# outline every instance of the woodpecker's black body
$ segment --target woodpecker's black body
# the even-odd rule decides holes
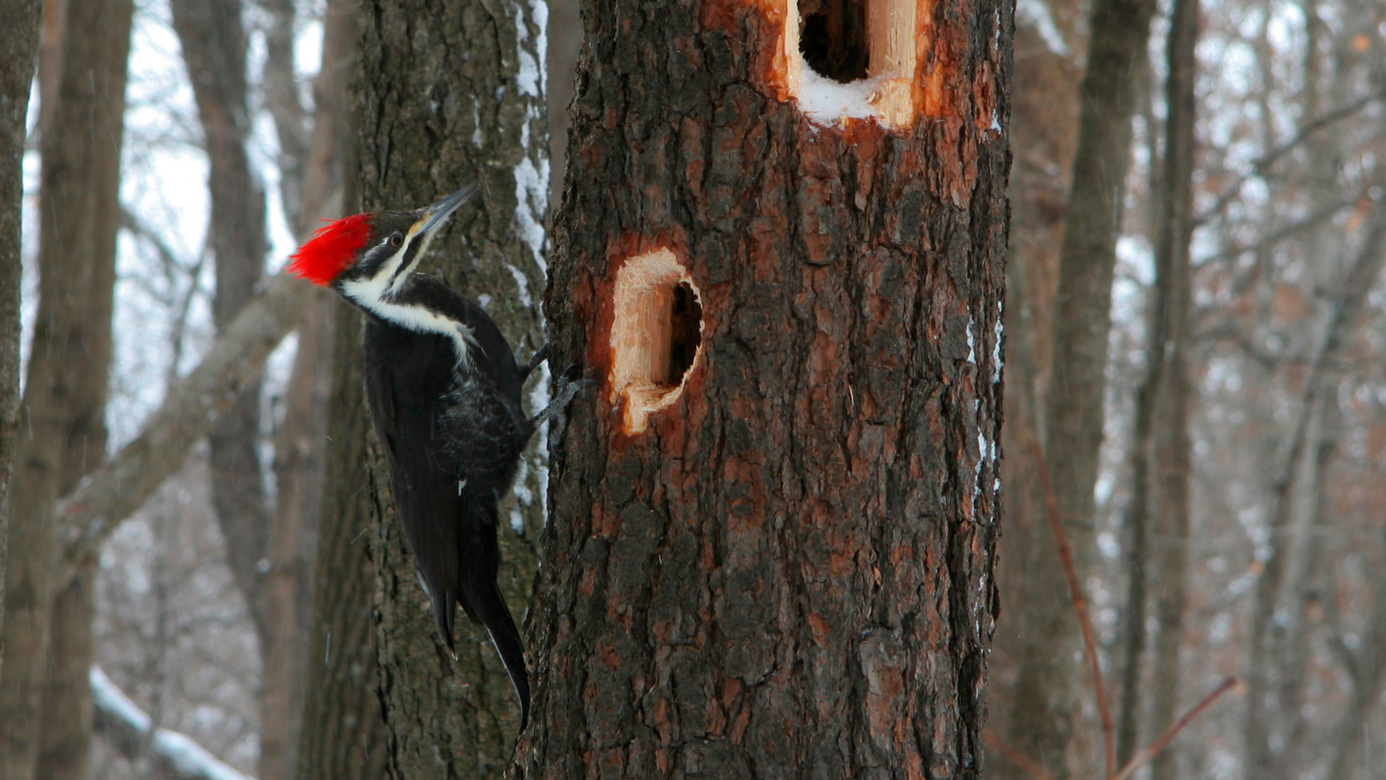
[[[476,304],[449,290],[435,278],[413,273],[395,300],[414,300],[469,325],[477,344],[470,349],[471,371],[460,368],[454,339],[410,330],[373,315],[369,317],[364,342],[367,392],[375,426],[389,456],[393,494],[424,585],[432,601],[437,629],[449,649],[454,646],[454,603],[487,628],[511,678],[522,706],[522,721],[527,718],[529,692],[520,635],[496,583],[499,560],[497,529],[499,499],[511,488],[521,454],[535,427],[520,407],[523,378],[510,347],[492,321]]]
[[[475,188],[466,188],[423,210],[354,215],[329,224],[295,253],[289,272],[336,290],[368,315],[364,347],[367,392],[375,428],[388,453],[394,499],[433,608],[438,633],[451,651],[454,645],[454,605],[459,603],[472,618],[486,627],[514,685],[521,707],[521,729],[528,720],[529,689],[520,634],[498,587],[498,502],[513,484],[522,451],[541,420],[557,415],[571,401],[581,383],[569,383],[543,412],[531,419],[521,409],[523,379],[541,356],[522,369],[493,320],[474,302],[454,292],[436,278],[413,272],[434,235]]]

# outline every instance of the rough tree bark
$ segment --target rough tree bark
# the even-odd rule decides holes
[[[39,23],[42,5],[38,0],[3,0],[0,4],[0,18],[11,20],[11,32],[0,39],[0,209],[0,594],[5,593],[6,549],[10,519],[10,487],[16,452],[18,427],[20,352],[20,297],[22,258],[21,228],[23,195],[22,165],[30,90],[35,71]],[[0,597],[0,658],[4,657],[4,599]]]
[[[999,513],[996,473],[1000,410],[999,335],[1006,236],[1011,5],[897,3],[848,48],[882,79],[877,119],[808,121],[793,90],[816,80],[799,65],[797,6],[780,2],[672,2],[653,15],[638,0],[590,0],[581,9],[586,31],[547,305],[557,366],[581,361],[598,387],[575,402],[553,469],[551,516],[530,628],[536,707],[513,770],[520,777],[979,777],[986,661],[994,617],[993,550]]]
[[[27,433],[20,445],[7,571],[5,656],[0,695],[0,777],[20,779],[35,777],[42,761],[43,777],[82,777],[87,771],[91,717],[90,688],[72,679],[72,655],[90,647],[90,623],[80,620],[91,608],[90,579],[81,577],[71,584],[54,581],[58,549],[53,516],[55,502],[105,457],[104,411],[111,350],[111,320],[116,241],[119,222],[118,191],[126,73],[132,11],[130,0],[69,3],[62,68],[51,127],[42,140],[39,259],[40,299],[22,408]],[[54,615],[64,624],[53,631]]]
[[[1133,74],[1144,65],[1154,0],[1096,0],[1092,12],[1087,66],[1080,90],[1079,134],[1073,165],[1073,179],[1061,246],[1049,387],[1044,409],[1046,461],[1081,577],[1088,570],[1094,543],[1094,490],[1103,426],[1110,297],[1125,178],[1131,155],[1131,122],[1136,101]],[[1074,661],[1081,652],[1079,630],[1053,538],[1035,534],[1026,610],[1012,614],[1008,633],[1017,636],[1019,664],[1005,737],[1015,748],[1037,762],[1057,780],[1091,775],[1088,757],[1074,743],[1086,667]]]
[[[446,4],[406,0],[366,3],[359,116],[361,124],[360,204],[367,210],[421,206],[470,182],[480,182],[482,193],[454,217],[434,256],[423,260],[422,271],[440,272],[453,288],[478,300],[497,322],[523,359],[544,341],[537,304],[544,277],[542,227],[548,192],[547,134],[543,93],[543,35],[547,19],[544,4],[499,5],[483,0]],[[450,659],[436,639],[430,612],[384,486],[383,458],[375,450],[371,511],[378,520],[372,542],[376,568],[380,700],[389,727],[388,764],[393,776],[410,777],[446,773],[461,777],[496,776],[510,756],[518,713],[508,682],[484,632],[461,620],[457,662]],[[535,446],[527,456],[516,491],[517,504],[501,507],[502,590],[516,617],[522,621],[535,565],[535,541],[542,527],[544,471]],[[537,407],[548,399],[543,375],[529,397]]]

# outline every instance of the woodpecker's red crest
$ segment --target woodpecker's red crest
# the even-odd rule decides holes
[[[293,260],[286,270],[291,274],[321,286],[328,286],[348,267],[355,261],[358,254],[366,245],[372,233],[371,214],[363,213],[346,217],[333,221],[316,231],[311,238],[289,257]]]

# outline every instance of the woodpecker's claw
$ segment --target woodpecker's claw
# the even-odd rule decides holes
[[[596,381],[586,379],[570,380],[560,376],[556,383],[557,393],[548,406],[533,418],[533,423],[536,427],[543,422],[553,420],[561,416],[584,386],[596,386]]]
[[[520,370],[522,381],[526,378],[542,363],[547,359],[550,345],[546,343],[533,353],[530,359]]]

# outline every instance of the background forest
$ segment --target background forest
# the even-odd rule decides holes
[[[1230,677],[1242,683],[1199,714],[1139,777],[1364,780],[1386,772],[1386,478],[1386,300],[1378,284],[1386,247],[1386,6],[1374,0],[1018,0],[1009,135],[1013,158],[1005,320],[1004,530],[997,547],[1001,605],[989,668],[987,777],[1106,778]],[[21,376],[67,376],[90,424],[54,453],[46,482],[31,481],[18,461],[9,499],[9,588],[23,562],[59,584],[46,651],[51,701],[64,701],[63,686],[95,685],[95,720],[50,706],[37,734],[38,777],[331,777],[299,756],[321,712],[303,708],[315,585],[361,573],[316,567],[320,523],[341,508],[322,507],[338,303],[269,279],[318,220],[354,211],[343,138],[355,132],[348,95],[359,38],[350,4],[290,0],[142,0],[96,4],[84,22],[60,0],[44,2],[37,70],[25,123]],[[546,196],[559,197],[569,101],[581,37],[576,0],[518,9],[520,93],[547,105],[552,164],[508,161],[498,175],[518,190],[534,264],[502,273],[493,298],[538,303]],[[46,549],[25,526],[28,508],[74,493],[83,474],[155,423],[192,431],[203,406],[161,419],[171,397],[198,396],[231,410],[171,462],[138,461],[153,483],[121,482],[130,517]],[[72,207],[91,230],[115,231],[114,308],[45,292],[38,267],[91,275],[90,269],[60,265],[58,242],[93,240],[76,230],[40,229],[41,186],[72,127],[89,127],[119,152],[119,168],[61,158],[93,176],[65,204],[92,203],[101,187],[118,194],[118,213]],[[1064,522],[1095,636],[1103,685],[1094,684],[1051,526],[1051,505]],[[85,58],[113,73],[102,100],[64,102],[63,63]],[[250,327],[234,317],[245,301],[260,308],[235,360],[213,378],[193,374],[218,338]],[[544,471],[532,468],[510,517],[531,555]],[[27,635],[20,597],[6,593],[6,676]],[[69,359],[51,345],[106,339],[110,368]],[[87,331],[56,336],[42,327],[48,305],[84,313]],[[219,383],[247,387],[234,406],[209,398]],[[543,147],[538,109],[525,126],[524,147]],[[88,506],[68,499],[56,511],[70,521]],[[38,417],[19,417],[19,437],[42,428]],[[802,0],[805,18],[833,2]],[[368,756],[353,771],[380,774]],[[362,745],[379,736],[357,724]]]

